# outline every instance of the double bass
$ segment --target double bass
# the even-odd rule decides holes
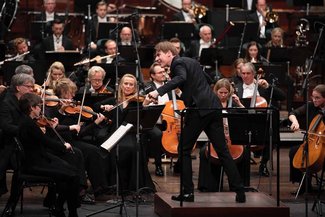
[[[315,173],[320,171],[323,167],[324,160],[325,154],[325,126],[323,120],[324,116],[323,114],[319,114],[314,117],[309,126],[308,135],[308,167],[310,171]],[[307,143],[305,140],[300,146],[294,157],[293,162],[293,166],[298,169],[305,171],[307,167],[307,157],[305,151],[305,147]]]

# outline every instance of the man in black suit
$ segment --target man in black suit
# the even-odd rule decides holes
[[[160,42],[155,46],[156,54],[155,60],[163,67],[170,67],[171,75],[171,80],[163,86],[149,93],[149,97],[153,102],[157,100],[158,96],[161,96],[177,87],[181,88],[182,94],[182,98],[186,107],[196,108],[199,110],[191,110],[186,112],[185,119],[185,124],[182,136],[182,149],[179,148],[179,156],[183,156],[182,166],[184,189],[183,195],[173,196],[171,199],[181,201],[194,202],[194,186],[192,178],[192,173],[191,152],[194,145],[201,132],[204,130],[221,159],[232,190],[236,191],[236,201],[242,203],[246,201],[246,198],[242,181],[239,173],[226,145],[221,111],[213,110],[207,110],[202,108],[208,108],[215,109],[222,108],[221,103],[211,89],[207,81],[208,75],[207,76],[197,61],[190,58],[178,56],[176,48],[169,42]]]
[[[200,28],[199,33],[200,39],[198,40],[192,41],[190,46],[186,53],[186,56],[191,57],[197,59],[199,59],[201,55],[201,52],[203,48],[208,48],[211,46],[212,42],[212,30],[210,26],[208,25],[202,25]]]
[[[243,9],[251,11],[255,11],[256,9],[256,0],[243,0]]]
[[[249,63],[244,63],[241,67],[241,73],[242,81],[236,84],[235,88],[239,98],[245,98],[252,97],[255,89],[255,81],[254,77],[256,73],[255,67],[252,63],[248,62]],[[271,90],[271,85],[264,79],[259,79],[258,84],[257,92],[257,96],[261,96],[266,99],[267,102],[269,102]],[[263,151],[261,162],[260,161],[259,174],[262,176],[268,177],[270,175],[267,167],[267,163],[269,159],[269,149],[267,146]],[[286,95],[281,89],[274,87],[273,92],[273,106],[278,101],[282,101],[286,99]]]
[[[178,12],[173,15],[173,20],[176,21],[183,21],[192,23],[196,23],[195,15],[194,14],[192,8],[191,10],[192,4],[192,0],[182,0],[182,7],[181,11]]]
[[[64,30],[64,24],[62,20],[60,19],[56,19],[53,21],[52,30],[52,35],[49,36],[44,39],[42,43],[42,47],[43,51],[58,51],[73,50],[73,45],[72,40],[63,34]]]

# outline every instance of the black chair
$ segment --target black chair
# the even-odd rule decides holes
[[[20,197],[20,213],[23,214],[24,194],[24,189],[29,188],[32,192],[32,187],[37,187],[42,186],[41,195],[43,192],[45,187],[48,187],[48,189],[53,189],[53,192],[55,192],[56,183],[51,177],[41,176],[26,173],[22,171],[21,163],[24,158],[24,150],[22,145],[18,138],[14,138],[16,145],[16,168],[14,171],[14,175],[18,181],[14,182],[19,186],[16,186],[18,190],[18,194],[16,197],[11,195],[10,196],[4,210],[0,216],[8,216],[8,211],[11,210],[13,205],[15,207]],[[54,205],[55,198],[48,198],[49,203],[47,204],[48,208],[49,216],[52,217],[52,212]],[[55,194],[52,196],[55,197]]]

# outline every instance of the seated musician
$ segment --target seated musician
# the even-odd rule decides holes
[[[112,94],[114,93],[114,89],[107,85],[109,84],[103,84],[106,74],[105,70],[102,67],[98,66],[94,66],[90,68],[88,72],[88,79],[90,83],[87,87],[86,93],[108,94]],[[83,93],[85,88],[85,86],[84,86],[80,88],[78,92],[81,93]]]
[[[308,106],[308,122],[309,120],[308,126],[309,126],[314,117],[320,114],[325,114],[325,84],[320,84],[313,89],[311,97],[312,101],[294,110],[289,113],[289,119],[292,123],[290,127],[292,130],[297,131],[301,128],[306,128],[303,126],[301,127],[298,121],[297,117],[301,117],[305,118],[307,109]],[[303,177],[302,171],[293,167],[293,159],[300,146],[296,146],[291,148],[289,153],[290,161],[290,181],[293,183],[298,183],[302,181],[302,175]],[[311,180],[311,176],[307,179],[309,180],[308,187],[308,192],[312,191]],[[303,184],[300,189],[299,194],[303,194],[306,190],[305,188],[305,184]],[[294,195],[298,192],[293,192]],[[324,117],[323,120],[324,123]]]
[[[201,39],[192,41],[190,46],[188,50],[187,48],[186,55],[184,55],[195,59],[199,59],[201,55],[201,52],[203,48],[208,48],[211,46],[212,42],[212,27],[208,25],[202,25],[199,30],[199,34],[200,38]]]
[[[64,65],[60,62],[57,61],[53,63],[52,64],[49,68],[47,74],[46,73],[47,78],[44,84],[45,87],[53,90],[58,80],[66,77],[65,73],[65,69]]]
[[[104,52],[98,51],[99,53],[100,54],[95,57],[97,63],[105,63],[110,64],[115,62],[116,61],[125,61],[125,59],[119,55],[116,55],[116,50],[117,46],[115,41],[110,39],[106,41],[104,47]],[[103,58],[104,57],[106,58]]]
[[[30,174],[52,177],[56,183],[56,190],[58,194],[55,204],[55,209],[51,211],[54,216],[65,216],[64,211],[64,204],[66,200],[70,217],[78,217],[77,209],[80,205],[79,200],[79,182],[80,178],[77,170],[65,161],[47,151],[45,147],[63,152],[67,150],[72,150],[72,146],[68,143],[61,143],[44,134],[34,120],[40,116],[42,101],[40,97],[32,93],[25,93],[19,100],[19,107],[25,116],[22,117],[20,126],[19,137],[24,149],[25,155],[22,164],[22,170]]]
[[[241,74],[243,82],[239,82],[235,87],[237,94],[239,98],[247,98],[252,97],[255,89],[255,85],[256,80],[254,78],[256,72],[255,68],[253,64],[249,62],[243,64],[241,68]],[[270,94],[272,89],[271,85],[264,79],[259,79],[258,82],[257,92],[257,96],[261,96],[269,103]],[[264,148],[260,166],[259,169],[259,174],[263,176],[269,176],[269,172],[266,165],[269,159],[269,148]],[[286,99],[285,93],[280,89],[275,86],[273,94],[272,103],[273,107],[278,101],[282,101]]]
[[[283,37],[284,33],[283,29],[279,28],[281,27],[277,27],[273,29],[272,28],[271,35],[271,40],[268,41],[265,45],[265,47],[269,48],[276,47],[281,47],[279,48],[285,47]]]
[[[261,48],[261,45],[254,41],[252,41],[247,44],[247,46],[245,55],[245,59],[247,62],[256,63],[269,63],[269,62],[265,57],[261,56],[260,52]]]
[[[27,93],[31,93],[33,90],[35,81],[33,77],[26,74],[22,73],[20,74],[16,74],[12,77],[11,81],[11,85],[5,95],[1,102],[0,111],[0,129],[2,130],[3,138],[0,149],[0,195],[4,194],[8,191],[7,187],[6,178],[6,170],[10,168],[15,169],[15,165],[12,165],[16,144],[14,140],[14,136],[17,136],[19,131],[19,120],[21,119],[22,115],[19,109],[18,101],[23,94]],[[8,200],[8,209],[6,212],[13,214],[17,203],[19,199],[19,187],[15,184],[18,177],[14,174],[12,181],[10,196]]]
[[[129,46],[133,45],[132,36],[132,32],[130,27],[126,26],[122,28],[120,32],[120,40],[119,45],[125,46]]]
[[[241,71],[241,67],[242,67],[245,62],[246,64],[246,60],[242,58],[239,58],[235,60],[232,65],[232,71],[231,82],[232,82],[236,85],[237,83],[242,82]]]
[[[170,42],[174,45],[177,50],[179,56],[184,56],[186,51],[183,42],[181,42],[179,38],[175,37],[173,38],[172,38],[168,41]]]
[[[41,46],[43,51],[59,51],[74,50],[72,40],[67,36],[63,34],[64,32],[64,24],[62,19],[56,19],[53,21],[52,28],[52,34],[47,37],[42,41]]]
[[[16,55],[19,56],[16,60],[17,61],[23,61],[28,63],[30,62],[34,62],[35,60],[35,59],[31,53],[26,54],[29,50],[29,48],[28,43],[26,39],[22,38],[19,37],[19,38],[14,39],[13,44],[14,42],[14,46],[16,53]]]
[[[182,6],[181,11],[174,14],[173,16],[173,20],[176,21],[183,21],[196,24],[195,23],[197,22],[193,11],[191,8],[192,8],[192,0],[182,0]]]
[[[220,173],[221,164],[216,164],[209,160],[213,156],[209,156],[208,151],[207,145],[204,145],[200,150],[199,178],[198,179],[198,189],[203,192],[220,191],[219,187]],[[227,79],[223,78],[218,80],[214,87],[214,91],[220,100],[223,108],[232,107],[244,107],[244,105],[240,102],[239,98],[234,92],[230,82]],[[225,134],[226,140],[229,140],[229,132],[225,129],[228,129],[228,123],[224,120]],[[236,162],[238,170],[243,178],[244,176],[241,163]],[[232,99],[230,102],[230,96]],[[246,162],[244,160],[240,162]],[[239,148],[238,147],[233,148]]]
[[[136,173],[137,169],[136,165],[137,159],[137,151],[136,130],[134,125],[133,129],[123,136],[117,144],[110,152],[113,155],[111,164],[116,165],[115,156],[117,147],[118,149],[118,164],[121,190],[127,190],[132,191],[136,190],[136,179],[137,175]],[[121,125],[124,120],[128,108],[137,107],[137,82],[135,76],[126,73],[121,79],[118,89],[118,100],[112,97],[101,102],[96,106],[94,106],[94,109],[104,108],[108,116],[112,121],[110,133],[115,132],[118,117],[118,124]],[[139,187],[149,187],[156,190],[148,170],[146,153],[141,145],[140,147],[139,162]],[[147,98],[139,100],[145,105],[149,104],[149,100]],[[110,176],[116,176],[115,171]],[[116,115],[116,109],[118,109],[118,115]],[[120,106],[113,106],[118,105]]]
[[[100,153],[100,149],[96,146],[83,139],[85,135],[91,135],[93,130],[99,126],[104,121],[105,117],[101,114],[97,114],[92,117],[79,119],[81,108],[75,105],[71,104],[77,90],[76,84],[67,78],[63,78],[58,80],[54,90],[55,95],[60,98],[60,103],[56,106],[46,108],[45,112],[48,117],[52,118],[57,117],[60,123],[57,127],[57,130],[65,141],[69,142],[75,147],[79,148],[83,154],[85,163],[84,167],[87,172],[88,177],[92,187],[92,192],[96,198],[107,190],[108,190],[108,184],[106,174],[108,165],[104,162],[108,159],[103,159]],[[94,199],[85,194],[85,203],[94,203]]]

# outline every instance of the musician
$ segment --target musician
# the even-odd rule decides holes
[[[16,67],[15,72],[15,74],[18,74],[22,73],[30,75],[33,77],[34,77],[34,75],[33,68],[28,65],[23,64],[21,65]]]
[[[243,2],[243,9],[251,11],[255,11],[256,9],[256,0],[242,0]]]
[[[176,21],[183,21],[191,23],[195,23],[197,22],[193,11],[191,8],[192,8],[192,0],[182,0],[182,6],[181,11],[174,14],[173,16],[173,20]]]
[[[28,55],[27,53],[29,50],[29,48],[27,40],[23,38],[19,37],[20,38],[15,38],[13,42],[16,53],[17,56],[21,56],[17,58],[14,60],[19,61],[34,62],[35,60],[35,59],[32,54],[28,53]],[[25,53],[26,55],[24,55]]]
[[[312,102],[307,102],[309,103],[304,105],[294,110],[289,113],[289,119],[292,123],[290,127],[292,130],[297,131],[301,129],[299,128],[304,128],[304,126],[300,127],[297,117],[307,118],[306,117],[307,106],[308,108],[308,126],[309,126],[314,117],[320,114],[325,114],[325,84],[320,84],[315,87],[312,92],[311,98]],[[294,157],[300,146],[296,146],[291,148],[289,153],[290,161],[290,180],[292,183],[301,182],[303,174],[302,174],[301,170],[294,168],[292,163]],[[311,177],[308,177],[309,182],[308,185],[308,192],[312,191],[311,181]],[[301,187],[299,194],[302,194],[306,191],[304,183]],[[294,195],[298,192],[293,192]],[[324,123],[324,117],[323,120]]]
[[[271,40],[270,40],[266,43],[265,47],[270,48],[278,47],[282,48],[285,47],[283,38],[284,32],[282,28],[278,27],[277,27],[273,29],[272,28],[271,35]]]
[[[60,124],[58,125],[57,130],[63,138],[66,141],[70,143],[81,150],[83,154],[85,163],[85,168],[92,187],[94,196],[96,197],[100,195],[108,189],[108,184],[106,176],[107,166],[106,168],[105,160],[101,157],[99,148],[83,139],[85,136],[90,135],[95,128],[104,121],[105,117],[101,114],[97,114],[97,117],[94,117],[94,121],[92,122],[82,119],[83,122],[77,123],[77,119],[78,117],[68,113],[65,108],[71,105],[71,101],[76,93],[77,89],[76,85],[70,79],[66,78],[62,78],[56,83],[54,90],[55,95],[62,99],[60,104],[56,107],[50,108],[46,108],[46,115],[51,118],[57,117]],[[94,203],[94,200],[89,200],[88,203]]]
[[[185,51],[186,52],[184,44],[181,42],[179,38],[175,37],[173,38],[172,38],[168,41],[170,42],[174,45],[177,51],[179,56],[184,56]]]
[[[105,53],[98,55],[95,58],[98,64],[99,63],[105,63],[109,64],[114,63],[117,59],[120,63],[120,61],[124,61],[126,60],[122,57],[120,55],[116,56],[116,50],[117,46],[115,41],[110,39],[109,39],[105,42],[104,49]],[[106,56],[108,55],[112,55],[110,56],[105,58],[101,58],[101,56]]]
[[[47,75],[47,78],[44,84],[45,87],[53,90],[58,80],[66,77],[65,72],[65,68],[63,64],[61,62],[57,61],[53,63],[52,64],[49,68],[46,77]]]
[[[247,62],[256,63],[261,63],[266,64],[270,62],[265,58],[266,57],[261,56],[260,51],[261,47],[260,43],[259,45],[256,41],[252,41],[247,44],[247,46],[245,55],[245,59]]]
[[[242,58],[239,58],[235,60],[232,66],[233,70],[231,80],[235,85],[240,82],[242,82],[241,71],[241,67],[242,67],[245,62],[246,64],[246,60]]]
[[[98,37],[97,39],[98,27],[98,23],[104,23],[108,22],[107,16],[108,10],[108,6],[106,2],[107,1],[102,0],[96,3],[96,14],[92,16],[92,17],[87,26],[86,32],[87,40],[89,45],[92,50],[96,50],[97,48],[96,41],[97,43]]]
[[[199,59],[203,48],[208,48],[211,46],[212,42],[212,30],[211,26],[207,25],[202,25],[199,30],[199,34],[200,38],[198,42],[197,40],[191,42],[191,44],[187,52],[186,56],[191,57],[195,59]]]
[[[93,66],[89,69],[88,74],[88,79],[90,83],[87,87],[86,93],[101,93],[112,94],[114,91],[114,89],[109,86],[104,84],[103,82],[105,78],[106,74],[105,70],[102,67],[98,66]],[[80,88],[78,92],[81,93],[85,92],[84,91],[85,86],[84,86]]]
[[[235,88],[239,98],[245,98],[252,97],[255,89],[255,81],[254,76],[256,75],[256,71],[254,65],[250,62],[248,62],[243,64],[241,68],[241,76],[243,81],[236,84]],[[258,81],[257,96],[261,96],[265,98],[266,102],[269,102],[270,94],[272,89],[268,82],[264,79],[259,79]],[[268,169],[266,165],[269,159],[269,148],[264,148],[262,157],[259,169],[259,174],[262,176],[268,177],[269,173]],[[276,105],[277,101],[282,101],[286,99],[285,93],[275,86],[274,89],[272,103],[273,106]]]
[[[240,175],[233,160],[228,151],[225,141],[225,137],[223,131],[222,117],[220,112],[208,110],[195,110],[186,112],[185,123],[183,131],[183,150],[179,150],[179,156],[183,155],[182,168],[184,183],[184,195],[173,196],[172,200],[183,200],[189,202],[194,202],[194,185],[192,179],[192,173],[191,152],[194,145],[202,130],[205,131],[220,157],[231,185],[236,192],[236,201],[242,203],[246,201],[246,197]],[[160,94],[160,97],[178,86],[182,92],[182,96],[185,106],[189,107],[204,108],[221,108],[221,103],[210,88],[207,82],[207,77],[198,62],[190,58],[177,56],[177,52],[174,46],[169,42],[160,42],[155,46],[156,54],[155,60],[163,67],[170,67],[171,75],[171,80],[163,86],[149,93],[150,100],[155,102]]]
[[[198,189],[204,192],[219,191],[218,185],[219,186],[220,175],[221,169],[220,171],[221,166],[210,162],[210,156],[206,155],[207,148],[207,144],[200,149],[199,179],[198,177]],[[223,108],[232,107],[245,107],[240,101],[237,95],[233,93],[233,88],[230,83],[228,79],[224,78],[218,80],[213,89],[215,93],[219,99],[221,103]],[[229,136],[229,131],[225,130],[225,134],[226,140],[230,139]],[[228,122],[223,119],[224,125],[224,129],[228,128]],[[236,164],[239,171],[241,170],[242,165]],[[229,100],[231,96],[232,98],[231,106]]]
[[[79,182],[80,178],[76,169],[63,160],[47,151],[46,147],[51,149],[58,150],[62,152],[73,149],[72,147],[68,142],[63,144],[54,140],[51,138],[46,136],[35,122],[35,119],[40,116],[42,101],[40,97],[31,93],[25,93],[19,100],[19,107],[23,114],[20,126],[19,137],[24,149],[25,155],[22,164],[22,170],[30,174],[52,177],[56,183],[56,190],[58,194],[55,204],[55,209],[51,211],[54,216],[65,216],[63,206],[66,200],[68,207],[70,217],[78,217],[77,209],[80,205],[79,200]]]
[[[47,51],[58,51],[73,50],[73,45],[72,40],[63,34],[64,30],[64,24],[62,20],[60,19],[56,19],[53,21],[52,28],[52,34],[44,39],[42,42],[42,45],[41,45],[44,52]]]
[[[9,168],[15,168],[17,167],[11,163],[15,162],[13,158],[16,144],[13,137],[18,136],[19,128],[19,121],[21,120],[22,114],[19,108],[18,101],[23,94],[27,93],[31,93],[33,90],[35,81],[33,77],[26,74],[22,73],[20,74],[16,74],[12,77],[10,86],[3,99],[1,102],[0,111],[0,128],[2,131],[3,136],[3,140],[0,149],[0,194],[3,194],[7,192],[6,179],[6,170]],[[8,204],[9,210],[6,211],[7,214],[12,214],[14,211],[19,198],[19,188],[17,185],[18,177],[16,173],[13,174],[12,180],[10,197],[8,200]]]
[[[275,26],[275,24],[272,24],[272,25],[266,21],[266,16],[268,8],[267,5],[266,0],[257,0],[256,3],[256,10],[249,14],[248,13],[248,18],[253,21],[258,22],[259,22],[259,27],[258,42],[262,44],[264,44],[270,39],[270,35],[271,31]]]
[[[133,45],[132,38],[132,32],[130,27],[126,26],[125,26],[121,29],[120,34],[120,41],[119,45],[125,46],[129,46]]]
[[[112,160],[111,164],[115,166],[116,152],[116,148],[118,148],[118,164],[121,190],[127,190],[132,191],[136,190],[136,179],[137,175],[136,173],[137,169],[136,164],[137,160],[136,153],[137,155],[136,128],[134,128],[124,135],[114,148],[110,151]],[[136,98],[137,90],[137,81],[134,75],[129,74],[125,74],[120,81],[118,89],[118,98],[116,99],[112,97],[101,102],[101,106],[104,106],[108,116],[112,121],[110,133],[115,131],[118,117],[118,125],[122,124],[127,113],[128,108],[133,108],[137,106]],[[148,170],[147,162],[147,158],[145,154],[145,151],[142,146],[138,147],[140,152],[139,157],[139,187],[149,187],[156,190]],[[142,103],[139,102],[140,106],[149,104],[149,99],[145,98]],[[111,175],[112,177],[116,176],[114,170]],[[116,109],[118,109],[118,116],[116,114]],[[120,105],[115,108],[114,105]],[[133,123],[135,127],[135,123]]]

